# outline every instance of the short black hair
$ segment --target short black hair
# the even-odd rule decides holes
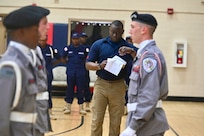
[[[116,25],[114,26],[121,27],[123,30],[123,23],[119,20],[115,20],[110,24],[112,25]]]

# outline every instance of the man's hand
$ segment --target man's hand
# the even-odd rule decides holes
[[[120,56],[127,55],[125,54],[129,54],[134,58],[136,55],[136,51],[132,48],[124,46],[120,47],[118,51]]]
[[[101,69],[104,69],[105,65],[106,67],[107,61],[108,60],[104,60],[99,64]]]

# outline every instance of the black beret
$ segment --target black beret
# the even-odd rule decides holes
[[[6,28],[7,29],[16,29],[20,28],[27,27],[35,25],[38,25],[42,17],[47,16],[50,12],[49,10],[42,7],[36,6],[27,6],[23,7],[14,11],[13,11],[6,16],[3,20],[3,24]]]
[[[132,13],[131,16],[132,21],[135,21],[150,25],[156,27],[157,27],[157,21],[155,17],[150,14],[138,14],[136,10],[135,12]]]
[[[42,17],[49,15],[50,11],[47,9],[39,6],[35,6],[32,5],[28,6],[22,7],[23,10],[29,10],[35,12],[39,12],[37,13],[41,14]]]

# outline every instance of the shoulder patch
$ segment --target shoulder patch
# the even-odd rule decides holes
[[[149,58],[145,58],[143,61],[143,67],[145,71],[149,73],[154,70],[157,65],[157,61],[155,59]]]
[[[89,48],[86,48],[86,52],[89,52]]]
[[[64,51],[68,51],[68,48],[66,47],[65,46]]]
[[[53,52],[58,53],[58,50],[56,49],[53,50],[55,51]]]

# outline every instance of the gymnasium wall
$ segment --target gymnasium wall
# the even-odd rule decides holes
[[[95,0],[84,0],[86,1],[78,0],[17,0],[0,0],[0,14],[6,14],[11,11],[22,6],[34,3],[40,6],[43,6],[50,9],[51,13],[48,17],[50,23],[68,24],[68,20],[71,18],[76,19],[91,20],[113,20],[117,19],[123,21],[125,30],[124,37],[128,35],[129,30],[130,26],[130,14],[136,10],[140,13],[150,13],[154,15],[157,19],[158,23],[158,27],[155,33],[154,37],[159,47],[163,52],[166,58],[169,78],[169,90],[170,88],[169,96],[194,97],[204,97],[204,89],[203,85],[204,81],[204,74],[203,70],[204,68],[204,64],[203,60],[204,56],[202,48],[204,45],[204,1],[200,0],[158,0],[154,1],[150,0],[110,0],[97,1]],[[174,46],[175,41],[187,42],[187,67],[174,67],[174,58],[176,54]],[[175,14],[167,14],[167,8],[173,8]],[[2,50],[3,43],[0,44]],[[1,38],[4,34],[0,33]]]

